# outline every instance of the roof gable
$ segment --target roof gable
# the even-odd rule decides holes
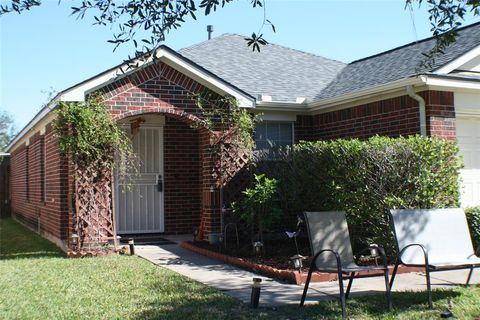
[[[179,53],[214,73],[220,77],[255,96],[266,95],[271,96],[273,101],[295,102],[297,98],[306,98],[308,102],[313,100],[320,90],[326,87],[346,65],[345,63],[273,44],[268,44],[262,47],[260,52],[254,52],[246,44],[245,37],[235,34],[225,34],[193,46],[179,50]]]

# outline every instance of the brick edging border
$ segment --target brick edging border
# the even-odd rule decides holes
[[[233,265],[242,268],[254,271],[255,272],[270,276],[274,278],[291,282],[299,285],[305,283],[307,276],[307,272],[302,272],[290,270],[281,270],[268,266],[254,263],[244,259],[230,256],[195,246],[193,243],[187,241],[180,244],[181,247],[201,255]],[[338,279],[335,273],[329,273],[313,272],[311,280],[313,282],[319,282],[332,281]],[[421,268],[413,267],[399,266],[397,274],[423,271]],[[368,271],[360,273],[361,275],[366,274],[382,274],[382,271]],[[389,266],[390,275],[392,272],[394,266]]]

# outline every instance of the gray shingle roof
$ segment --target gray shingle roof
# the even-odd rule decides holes
[[[319,100],[333,97],[374,86],[411,77],[417,74],[432,72],[437,69],[467,52],[480,45],[480,23],[476,23],[459,29],[457,41],[453,44],[446,48],[445,53],[441,56],[437,58],[434,64],[431,68],[418,68],[426,57],[421,53],[427,53],[432,49],[435,44],[435,39],[431,38],[412,43],[369,57],[352,62],[340,72],[338,76],[325,88],[319,92],[315,99]]]
[[[204,68],[231,84],[253,96],[264,95],[271,95],[274,101],[294,102],[297,97],[305,97],[310,102],[334,97],[359,90],[411,77],[418,74],[430,73],[474,48],[480,44],[480,22],[459,29],[459,35],[457,41],[445,50],[445,54],[437,58],[432,67],[428,68],[419,68],[425,57],[422,53],[428,53],[435,44],[435,39],[431,38],[418,41],[347,64],[315,55],[273,44],[269,44],[261,48],[261,53],[254,52],[247,46],[243,36],[232,34],[226,34],[187,48],[181,49],[179,53]]]
[[[261,47],[261,52],[252,52],[251,48],[247,46],[243,36],[232,34],[226,34],[178,51],[180,54],[246,92],[254,96],[262,95],[271,95],[274,101],[283,101],[294,102],[297,97],[304,97],[311,101],[321,90],[327,86],[346,65],[344,63],[296,50],[273,44],[269,44]]]

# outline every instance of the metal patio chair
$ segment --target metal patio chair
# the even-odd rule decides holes
[[[387,261],[383,247],[372,247],[378,250],[383,260],[383,266],[359,266],[354,260],[345,213],[341,211],[330,211],[328,212],[305,212],[305,221],[307,226],[313,258],[308,274],[300,304],[300,307],[304,305],[305,300],[313,271],[317,271],[331,273],[337,273],[340,294],[339,298],[343,319],[347,318],[345,302],[349,295],[354,278],[358,278],[378,276],[384,275],[388,308],[391,309],[391,304],[389,278]],[[359,274],[360,272],[378,270],[383,271],[383,274]],[[347,287],[346,292],[344,290],[343,280],[349,280]]]
[[[433,308],[430,276],[431,272],[461,269],[470,269],[465,285],[468,286],[474,269],[480,267],[480,259],[475,253],[473,247],[465,214],[462,209],[454,208],[452,209],[422,209],[412,210],[408,209],[396,210],[390,210],[398,254],[390,284],[392,288],[399,264],[425,268],[429,307]]]

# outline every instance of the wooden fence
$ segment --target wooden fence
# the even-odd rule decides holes
[[[10,159],[8,155],[0,155],[0,217],[5,217],[10,215],[10,196],[9,192],[10,170]]]

